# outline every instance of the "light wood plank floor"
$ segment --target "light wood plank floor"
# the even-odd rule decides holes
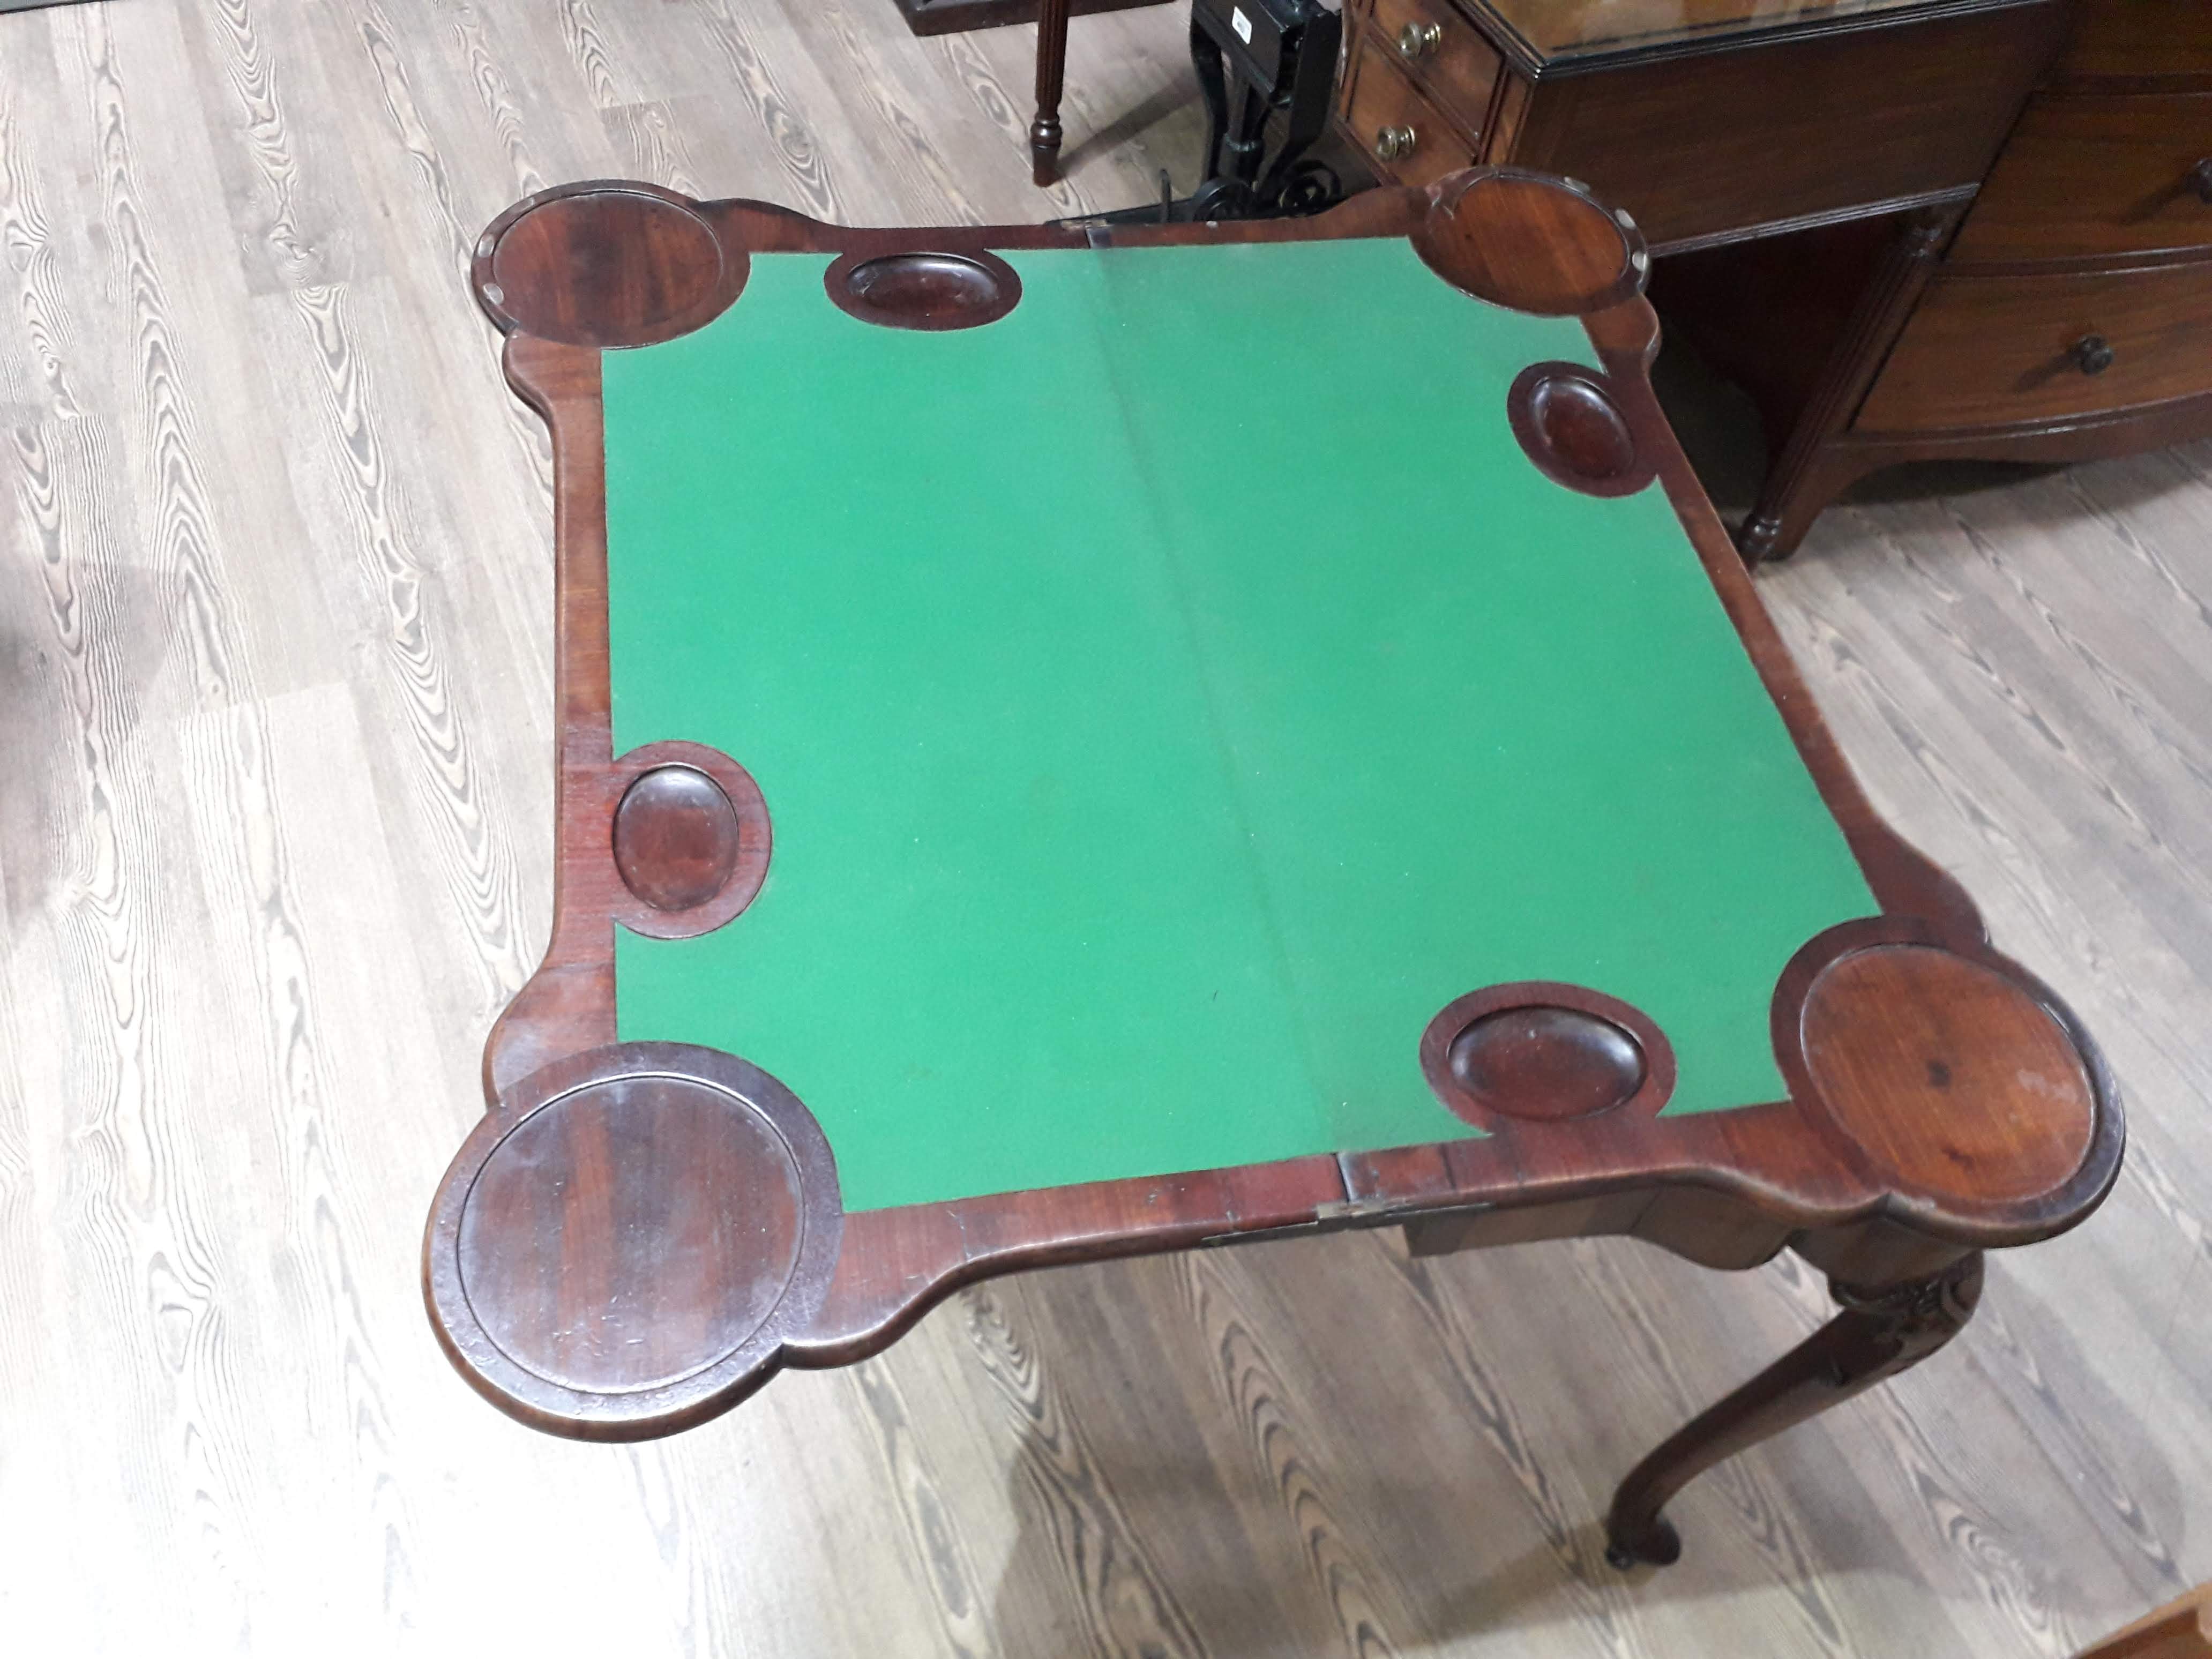
[[[1605,1567],[1595,1525],[1612,1483],[1650,1443],[1822,1317],[1824,1287],[1790,1262],[1722,1278],[1631,1243],[1574,1243],[1419,1264],[1382,1234],[1046,1274],[962,1296],[884,1358],[843,1373],[786,1376],[744,1410],[670,1443],[585,1448],[516,1427],[457,1381],[426,1328],[416,1273],[423,1206],[477,1105],[479,1044],[542,947],[550,890],[550,586],[547,447],[509,396],[462,280],[470,239],[514,197],[568,178],[626,173],[853,220],[1024,219],[1143,199],[1163,163],[1188,188],[1199,131],[1175,7],[1076,22],[1068,113],[1073,181],[1044,196],[1026,183],[1028,30],[915,42],[884,0],[124,0],[0,16],[0,1640],[20,1653],[1263,1655],[2062,1655],[2212,1571],[2212,447],[2050,473],[1912,475],[1832,514],[1765,590],[1875,795],[1984,901],[2000,942],[2059,987],[2107,1045],[2134,1113],[2131,1159],[2107,1209],[2081,1234],[1995,1265],[1983,1317],[1937,1362],[1703,1481],[1679,1502],[1686,1559],[1641,1583]]]

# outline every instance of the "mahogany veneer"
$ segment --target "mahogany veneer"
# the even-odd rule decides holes
[[[1407,183],[1425,150],[1470,149],[1480,161],[1542,169],[1587,179],[1607,201],[1631,210],[1661,255],[1972,195],[2029,89],[2057,46],[2065,15],[2064,0],[1934,0],[1867,13],[1814,14],[1784,27],[1738,0],[1699,8],[1694,37],[1551,50],[1531,43],[1515,25],[1545,9],[1540,0],[1346,0],[1346,58],[1337,118],[1346,137],[1389,180]],[[1413,139],[1384,143],[1359,93],[1372,64],[1388,64],[1408,87],[1398,118]],[[1623,8],[1622,27],[1650,14]]]
[[[2212,8],[2190,0],[2083,0],[2069,11],[2074,33],[2029,101],[1973,202],[1913,217],[1869,273],[1860,306],[1832,332],[1789,321],[1822,316],[1834,291],[1833,267],[1854,264],[1855,249],[1817,238],[1807,259],[1726,250],[1668,290],[1694,311],[1699,343],[1747,386],[1764,411],[1778,460],[1740,538],[1747,559],[1786,556],[1823,506],[1858,477],[1896,462],[1943,457],[2047,461],[2094,459],[2212,434]],[[1790,358],[1825,337],[1856,368],[1808,395]],[[1772,321],[1743,328],[1731,312],[1754,289]]]
[[[1782,26],[1746,0],[1712,0],[1680,13],[1617,12],[1568,0],[1347,0],[1347,53],[1338,125],[1387,179],[1420,183],[1463,155],[1576,174],[1633,213],[1663,262],[1658,292],[1669,317],[1759,399],[1773,456],[1765,491],[1741,533],[1747,557],[1786,552],[1830,495],[1835,447],[2037,77],[2057,49],[2068,12],[2063,0],[1928,0],[1868,11],[1812,11]],[[1481,41],[1503,68],[1486,78],[1448,70],[1466,54],[1460,40]],[[1643,26],[1654,38],[1557,43]],[[1549,47],[1522,32],[1539,20],[1564,31]]]
[[[1656,291],[1670,320],[1754,396],[1767,429],[1771,470],[1738,538],[1747,559],[1786,556],[1838,491],[1881,465],[1940,455],[2062,460],[2122,453],[2212,433],[2212,7],[2190,0],[1925,0],[1867,11],[1814,10],[1779,28],[1745,0],[1713,0],[1663,20],[1561,0],[1350,0],[1338,124],[1387,179],[1424,184],[1469,156],[1576,174],[1633,212],[1662,261]],[[1606,30],[1651,27],[1651,38],[1533,44],[1522,29],[1534,18]]]
[[[2086,1218],[2116,1179],[2124,1136],[2120,1109],[2096,1050],[2050,990],[1991,948],[1971,902],[1878,819],[1845,766],[1659,411],[1645,374],[1657,341],[1641,238],[1579,189],[1523,174],[1483,172],[1368,194],[1315,221],[1115,229],[1115,244],[1406,236],[1441,279],[1486,300],[1581,318],[1601,370],[1544,364],[1514,414],[1533,459],[1573,489],[1656,477],[1881,909],[1807,940],[1775,988],[1771,1035],[1790,1097],[1731,1110],[1663,1115],[1674,1063],[1666,1036],[1635,1009],[1571,986],[1492,986],[1439,1012],[1418,1056],[1439,1097],[1484,1134],[1451,1142],[843,1214],[831,1152],[800,1100],[738,1056],[615,1038],[615,927],[676,936],[724,923],[752,896],[770,855],[769,816],[737,761],[690,744],[611,752],[600,350],[697,327],[738,298],[755,253],[797,249],[837,254],[831,285],[895,325],[965,325],[1008,296],[991,285],[998,249],[1097,246],[1109,234],[1040,227],[846,229],[749,200],[698,203],[645,184],[575,184],[518,203],[484,232],[472,272],[480,303],[505,334],[507,378],[553,432],[560,698],[556,917],[545,961],[492,1031],[483,1067],[488,1109],[438,1190],[423,1246],[431,1321],[463,1376],[501,1408],[543,1429],[588,1439],[628,1439],[683,1430],[732,1407],[783,1365],[831,1366],[878,1352],[958,1285],[1019,1268],[1342,1227],[1404,1224],[1417,1251],[1573,1234],[1634,1234],[1714,1267],[1747,1267],[1790,1247],[1833,1278],[1844,1311],[1803,1347],[1680,1432],[1628,1477],[1609,1523],[1617,1561],[1668,1561],[1679,1547],[1659,1509],[1711,1462],[1915,1362],[1960,1328],[1980,1291],[1980,1251],[2045,1239]]]

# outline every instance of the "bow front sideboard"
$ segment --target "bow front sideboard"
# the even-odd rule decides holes
[[[1938,457],[2066,461],[2159,447],[2212,433],[2212,8],[2191,0],[1347,0],[1346,52],[1337,112],[1342,133],[1388,181],[1420,185],[1474,162],[1534,167],[1577,177],[1636,216],[1657,257],[1652,293],[1668,322],[1753,395],[1766,428],[1770,466],[1737,542],[1751,561],[1785,556],[1839,491],[1882,465]]]

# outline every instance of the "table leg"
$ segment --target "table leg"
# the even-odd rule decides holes
[[[1740,551],[1749,564],[1785,558],[1794,552],[1814,519],[1842,489],[1881,464],[1855,453],[1840,455],[1828,446],[1843,433],[1869,389],[1963,218],[1965,204],[1947,203],[1906,215],[1897,236],[1872,276],[1774,464],[1752,512],[1737,534]]]
[[[1040,187],[1048,186],[1059,178],[1058,158],[1062,139],[1060,106],[1061,100],[1070,0],[1041,0],[1038,24],[1036,84],[1036,112],[1030,131],[1034,184]]]
[[[1691,1421],[1639,1463],[1618,1489],[1607,1519],[1608,1560],[1624,1570],[1639,1562],[1662,1566],[1679,1559],[1680,1537],[1659,1511],[1680,1488],[1712,1465],[1910,1368],[1944,1346],[1964,1327],[1978,1304],[1983,1282],[1983,1257],[1977,1252],[1930,1278],[1875,1288],[1832,1286],[1844,1311],[1772,1366]]]

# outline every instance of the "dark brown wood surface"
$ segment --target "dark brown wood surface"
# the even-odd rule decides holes
[[[1399,67],[1382,54],[1370,52],[1348,63],[1340,94],[1339,119],[1369,163],[1399,183],[1419,187],[1472,165],[1479,155],[1479,140],[1450,118]]]
[[[1849,223],[1769,244],[1720,250],[1698,301],[1704,308],[1728,307],[1735,275],[1745,270],[1781,278],[1766,290],[1769,304],[1747,327],[1729,318],[1714,332],[1699,334],[1746,376],[1761,405],[1773,443],[1772,459],[1759,498],[1737,532],[1739,550],[1753,564],[1791,551],[1832,492],[1822,484],[1839,434],[1847,429],[1895,339],[1939,268],[1942,252],[1957,228],[1963,204],[1919,209],[1893,222]]]
[[[1619,1112],[1650,1117],[1664,1107],[1676,1080],[1675,1056],[1664,1031],[1633,1006],[1583,987],[1550,981],[1491,986],[1455,999],[1432,1018],[1419,1047],[1422,1071],[1440,1099],[1465,1121],[1488,1134],[1518,1121],[1561,1122]]]
[[[371,1655],[468,1645],[553,1653],[1330,1656],[2056,1659],[2212,1578],[2212,1449],[2197,1384],[2212,1372],[2212,1076],[2191,1034],[2212,1028],[2212,795],[2197,750],[2212,682],[2196,599],[2212,599],[2212,443],[2070,467],[1917,465],[1844,501],[1756,583],[1866,788],[1900,830],[1965,880],[1998,940],[2075,1006],[2119,1073],[2130,1138],[2119,1186],[2090,1223],[2054,1244],[1990,1255],[1982,1310],[1956,1341],[1913,1371],[1700,1476],[1668,1504],[1686,1556],[1647,1583],[1609,1577],[1599,1528],[1613,1483],[1680,1423],[1803,1339],[1827,1309],[1821,1277],[1790,1252],[1747,1273],[1713,1273],[1632,1239],[1578,1239],[1411,1261],[1395,1227],[1059,1268],[969,1286],[872,1361],[780,1377],[702,1430],[633,1447],[584,1446],[514,1424],[457,1377],[425,1322],[414,1255],[428,1194],[475,1117],[485,1029],[545,949],[554,872],[552,459],[544,424],[501,380],[501,343],[457,276],[477,231],[515,197],[570,178],[643,177],[702,198],[745,193],[848,224],[1011,223],[1140,202],[1204,134],[1184,52],[1188,9],[1160,5],[1071,26],[1066,184],[1035,192],[1023,142],[1035,43],[1025,27],[918,40],[882,1],[127,3],[18,14],[0,48],[8,326],[0,329],[0,672],[8,685],[0,807],[0,1418],[8,1424],[9,1628],[126,1654],[294,1653],[325,1631]],[[1760,448],[1740,398],[1680,361],[1666,306],[1660,394],[1726,517],[1749,506]]]
[[[1063,91],[1069,0],[1040,0],[1035,85],[1036,111],[1029,131],[1034,183],[1042,189],[1058,179],[1059,153],[1063,137],[1059,110]]]
[[[1481,158],[1585,179],[1608,202],[1631,210],[1659,252],[1928,199],[1979,185],[2031,88],[2060,44],[2067,9],[2055,0],[2029,0],[1959,14],[1881,13],[1861,27],[1741,46],[1723,37],[1678,56],[1521,80],[1510,122],[1492,120],[1487,94],[1460,106],[1444,81],[1430,82],[1431,92],[1469,132],[1492,131]],[[1360,74],[1368,58],[1397,56],[1395,39],[1374,23],[1352,32],[1348,73]],[[1372,142],[1363,125],[1352,131],[1364,146]]]
[[[1909,433],[1950,428],[2021,425],[2164,402],[2212,390],[2212,261],[2183,265],[2074,275],[1942,275],[1925,291],[1853,424],[1856,431]],[[2103,341],[2106,352],[2092,356],[2084,343]]]
[[[2174,90],[2201,81],[2205,90],[2212,90],[2212,33],[2207,33],[2203,0],[2079,0],[2077,24],[2057,71],[2061,84],[2091,83],[2102,89]]]
[[[1346,8],[1347,21],[1355,26],[1365,20],[1397,64],[1422,85],[1449,118],[1478,139],[1486,128],[1486,116],[1504,69],[1502,57],[1484,34],[1447,0],[1370,0],[1364,6]]]
[[[2043,261],[2212,251],[2212,94],[2041,94],[2031,101],[1978,198],[1952,252],[1955,260],[1973,262]]]
[[[1462,82],[1442,72],[1443,33],[1430,52],[1401,50],[1422,46],[1412,6],[1449,8],[1449,0],[1347,0],[1347,62],[1337,119],[1385,178],[1419,185],[1438,177],[1436,134],[1448,130],[1483,159],[1577,176],[1634,214],[1656,252],[1687,262],[1665,285],[1702,349],[1747,383],[1767,422],[1771,461],[1766,487],[1740,533],[1746,557],[1776,557],[1794,548],[1813,517],[1856,471],[1838,446],[2029,93],[2060,48],[2072,11],[2059,0],[1895,10],[1818,19],[1771,34],[1717,29],[1701,39],[1585,59],[1537,60],[1481,5],[1452,11],[1469,29],[1486,30],[1508,63],[1503,74]]]
[[[1009,313],[1020,300],[1019,276],[1005,260],[986,251],[974,250],[963,253],[923,251],[873,255],[850,252],[832,262],[824,276],[824,288],[831,301],[849,314],[880,325],[934,331],[983,325]]]
[[[1713,1463],[1905,1370],[1941,1348],[1963,1329],[1981,1299],[1984,1260],[1978,1254],[1964,1257],[1937,1275],[1870,1293],[1839,1284],[1834,1288],[1844,1311],[1795,1350],[1688,1425],[1651,1453],[1621,1484],[1608,1516],[1608,1558],[1617,1566],[1670,1565],[1681,1553],[1679,1536],[1660,1510],[1680,1487]]]
[[[926,36],[1036,23],[1043,9],[1040,0],[890,0],[915,35]],[[1068,11],[1074,15],[1085,15],[1161,3],[1161,0],[1074,0]]]
[[[2075,1659],[2212,1659],[2212,1583],[2199,1587],[2135,1623],[2082,1650]]]
[[[1879,356],[1941,254],[1945,216],[1954,224],[1961,210],[1923,209],[1909,216],[1886,215],[1851,220],[1808,231],[1673,254],[1656,263],[1650,290],[1671,343],[1686,341],[1757,404],[1774,465],[1818,395],[1843,406],[1827,410],[1828,430],[1844,428],[1879,365]],[[1853,392],[1831,365],[1856,359],[1860,383]],[[1870,326],[1890,330],[1873,348],[1846,337]],[[1876,292],[1902,281],[1911,291],[1884,300]],[[1904,307],[1884,325],[1877,313],[1899,304]]]
[[[1558,180],[1512,169],[1491,168],[1468,173],[1432,188],[1430,205],[1411,239],[1425,262],[1453,284],[1510,308],[1546,315],[1595,315],[1642,295],[1650,257],[1640,233],[1625,210],[1603,210],[1580,188],[1563,188]]]
[[[712,1415],[765,1382],[787,1340],[809,1327],[825,1295],[843,1231],[833,1155],[811,1114],[780,1084],[739,1058],[679,1045],[645,1042],[585,1049],[537,1070],[481,1120],[462,1154],[471,1179],[443,1188],[426,1236],[422,1279],[435,1330],[459,1371],[487,1397],[532,1425],[580,1438],[629,1439],[682,1429]]]
[[[1618,398],[1603,375],[1569,362],[1544,362],[1524,368],[1510,392],[1507,409],[1515,434],[1530,459],[1553,481],[1591,495],[1606,495],[1633,494],[1650,483],[1656,459],[1639,453]]]
[[[581,816],[609,822],[608,848],[621,886],[609,893],[610,915],[630,931],[655,939],[683,939],[713,931],[733,919],[751,902],[764,881],[773,848],[773,825],[758,786],[746,770],[717,750],[679,739],[641,744],[604,774],[603,793]]]
[[[1773,453],[1766,484],[1738,536],[1747,559],[1786,556],[1820,511],[1844,487],[1887,465],[1941,457],[2060,461],[2119,454],[2196,437],[2212,428],[2212,355],[2205,350],[2207,249],[2212,249],[2212,85],[2192,69],[2212,47],[2212,7],[2128,0],[2081,0],[2071,45],[2024,112],[1955,238],[1917,238],[1911,223],[1878,258],[1848,226],[1694,257],[1668,272],[1663,287],[1699,349],[1745,384],[1762,409]]]
[[[1378,190],[1315,222],[1158,227],[1113,234],[1133,243],[1406,234],[1442,279],[1490,301],[1583,316],[1632,453],[1656,473],[1884,913],[1809,939],[1777,986],[1773,1035],[1792,1099],[1677,1118],[1658,1115],[1666,1044],[1633,1014],[1537,990],[1467,1008],[1460,1031],[1432,1027],[1443,1066],[1492,1130],[1474,1140],[841,1216],[801,1104],[735,1058],[690,1059],[665,1044],[613,1044],[612,928],[625,908],[647,908],[617,862],[613,818],[626,792],[667,757],[610,753],[598,349],[527,333],[525,317],[605,343],[657,337],[671,315],[712,314],[752,252],[802,248],[864,261],[923,252],[982,261],[993,248],[1085,246],[1085,234],[1047,227],[846,230],[753,202],[697,203],[642,185],[571,185],[517,204],[478,242],[475,279],[487,313],[508,331],[508,379],[554,429],[560,632],[560,883],[547,961],[495,1029],[485,1058],[489,1114],[451,1167],[424,1238],[426,1294],[448,1351],[486,1396],[543,1428],[610,1439],[669,1431],[728,1407],[782,1364],[841,1364],[879,1349],[955,1286],[1000,1271],[1297,1231],[1417,1220],[1468,1243],[1571,1231],[1634,1233],[1712,1266],[1749,1266],[1790,1245],[1864,1301],[1917,1306],[1983,1249],[2033,1242],[2077,1224],[2116,1177],[2123,1133],[2118,1103],[2095,1050],[2050,991],[1990,948],[1971,902],[1877,818],[1841,759],[1660,412],[1646,377],[1658,330],[1639,289],[1644,252],[1635,233],[1577,187],[1494,172],[1447,179],[1432,191]],[[1803,1408],[1730,1406],[1664,1454],[1679,1476],[1804,1413]],[[761,1224],[741,1238],[702,1234],[709,1190],[761,1191]],[[579,1358],[568,1332],[625,1330],[643,1308],[659,1323],[633,1360]],[[1638,1073],[1594,1074],[1589,1026],[1570,1040],[1573,1012],[1603,1019],[1637,1051]],[[717,1267],[661,1275],[628,1241],[658,1237]],[[624,272],[589,319],[562,289],[576,270]],[[611,222],[647,244],[619,255],[593,250]],[[1477,1040],[1475,1025],[1515,1007],[1537,1013]],[[651,1121],[672,1109],[684,1145],[664,1148]],[[527,224],[530,252],[500,258],[509,229]],[[721,257],[700,258],[696,226],[708,228]]]

